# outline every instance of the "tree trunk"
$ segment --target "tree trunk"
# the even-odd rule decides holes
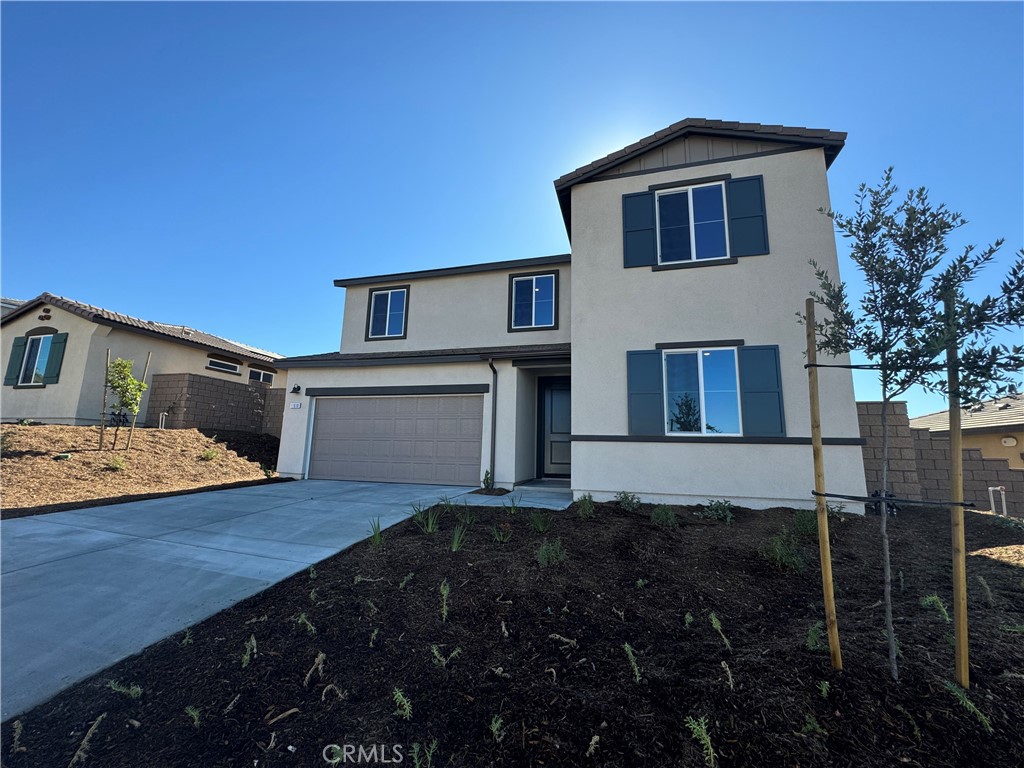
[[[886,497],[888,490],[888,426],[887,413],[889,402],[887,394],[883,392],[881,421],[882,425],[882,472],[881,476],[882,498],[879,505],[880,511],[880,526],[882,543],[883,575],[884,590],[883,597],[890,669],[893,679],[898,682],[899,678],[896,643],[894,632],[891,590],[891,570],[889,540],[887,529],[887,519],[888,515]]]

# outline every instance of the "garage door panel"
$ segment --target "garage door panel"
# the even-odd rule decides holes
[[[319,398],[316,405],[309,473],[310,478],[471,485],[479,484],[483,414],[483,397],[477,396],[439,396],[343,398]]]

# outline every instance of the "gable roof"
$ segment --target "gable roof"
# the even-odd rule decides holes
[[[1024,429],[1024,396],[1014,399],[1008,397],[981,402],[983,403],[961,410],[961,431],[982,430],[997,431],[1001,429]],[[911,427],[928,429],[934,432],[949,432],[949,411],[947,410],[910,419]]]
[[[26,302],[3,317],[2,323],[6,324],[45,304],[56,307],[96,323],[163,338],[192,346],[228,353],[263,362],[274,362],[281,358],[279,354],[247,345],[181,325],[174,325],[144,320],[44,292],[39,296]]]
[[[830,166],[844,146],[847,133],[821,129],[693,118],[686,118],[604,157],[587,164],[556,179],[554,184],[567,230],[570,230],[570,193],[572,187],[625,163],[638,156],[664,144],[691,135],[699,135],[762,141],[777,141],[781,143],[824,148],[826,168]]]

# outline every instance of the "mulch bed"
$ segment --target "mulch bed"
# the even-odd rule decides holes
[[[846,672],[833,672],[826,650],[808,650],[809,629],[822,618],[816,539],[803,532],[792,510],[738,511],[732,525],[693,516],[683,507],[676,529],[654,525],[649,506],[632,513],[600,503],[593,519],[551,512],[549,532],[537,533],[530,512],[477,507],[463,551],[449,551],[456,520],[449,514],[436,535],[422,534],[410,520],[386,532],[382,548],[360,544],[60,694],[21,717],[17,747],[11,721],[2,724],[5,766],[67,765],[97,718],[104,716],[89,741],[87,766],[317,766],[327,744],[378,749],[376,755],[413,766],[412,745],[437,743],[433,766],[700,766],[706,759],[684,721],[704,717],[718,762],[724,766],[943,766],[1024,764],[1024,634],[1024,580],[1024,530],[987,514],[967,513],[972,680],[970,699],[991,724],[992,734],[944,686],[953,676],[952,625],[920,599],[933,593],[951,605],[949,514],[911,511],[891,521],[896,629],[900,647],[900,684],[889,679],[882,613],[878,518],[842,517],[831,522],[839,621]],[[763,558],[759,550],[786,525],[810,565],[800,572],[780,569]],[[535,555],[542,541],[560,541],[569,559],[542,569]],[[106,688],[109,679],[143,689],[137,700]],[[409,720],[396,714],[396,687],[412,702]],[[450,586],[447,620],[442,620],[440,585]],[[512,533],[509,543],[495,542],[492,527]],[[634,649],[639,682],[623,647]],[[242,664],[247,641],[256,643],[247,665]],[[198,709],[196,726],[185,707]]]

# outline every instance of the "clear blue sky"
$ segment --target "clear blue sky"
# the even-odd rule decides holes
[[[972,222],[957,239],[982,244],[1003,235],[1008,242],[990,287],[1024,241],[1024,5],[1017,3],[814,4],[524,4],[2,3],[2,294],[23,299],[48,291],[148,319],[185,324],[289,355],[337,350],[344,292],[331,284],[335,278],[564,253],[568,243],[551,182],[564,173],[687,116],[828,128],[849,132],[848,143],[829,174],[834,208],[850,212],[857,183],[875,180],[892,163],[902,187],[924,185]],[[913,397],[911,413],[940,410],[941,399]],[[857,381],[859,398],[878,396],[867,376]]]

